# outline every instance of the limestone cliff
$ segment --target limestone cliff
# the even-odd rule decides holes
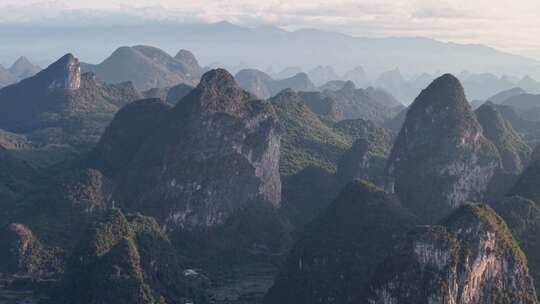
[[[365,302],[370,304],[411,303],[441,304],[454,303],[466,304],[479,303],[538,303],[533,283],[528,271],[527,260],[502,219],[489,207],[482,205],[463,205],[437,226],[426,226],[415,229],[394,249],[393,256],[382,263],[371,283],[370,293]]]
[[[494,145],[483,135],[483,131],[465,97],[464,91],[458,79],[448,74],[437,79],[421,93],[408,110],[406,120],[397,138],[387,165],[387,174],[390,178],[388,189],[396,192],[404,204],[427,221],[432,222],[444,217],[452,210],[468,200],[478,200],[482,198],[496,169],[500,167],[500,157]]]
[[[281,196],[281,185],[279,173],[280,134],[278,134],[276,117],[272,107],[268,102],[254,100],[250,94],[240,89],[230,74],[224,70],[214,70],[205,74],[197,87],[173,108],[137,151],[126,170],[118,176],[117,198],[125,207],[146,212],[156,217],[170,230],[183,229],[189,230],[212,227],[223,223],[235,210],[240,209],[256,201],[263,201],[275,207],[279,207]]]

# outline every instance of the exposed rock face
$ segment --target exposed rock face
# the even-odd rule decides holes
[[[304,232],[294,246],[285,264],[265,298],[264,303],[273,304],[356,303],[365,294],[370,277],[375,274],[376,265],[383,260],[399,234],[414,226],[415,220],[413,216],[401,207],[396,197],[388,194],[366,182],[353,181],[349,184],[332,204],[315,220],[306,227]]]
[[[387,165],[387,174],[390,178],[389,189],[395,191],[406,206],[426,220],[432,222],[445,216],[452,210],[468,200],[478,200],[482,198],[496,169],[500,167],[500,158],[494,145],[484,137],[482,129],[464,95],[463,87],[454,76],[447,74],[437,79],[420,94],[408,111],[405,123],[397,138]]]
[[[529,158],[532,149],[526,144],[518,133],[514,130],[512,126],[498,111],[494,104],[488,102],[484,104],[475,111],[476,116],[483,129],[483,132],[486,138],[490,140],[497,148],[502,160],[502,164],[504,169],[512,173],[519,174],[524,168]]]
[[[50,84],[49,82],[48,88],[52,90],[58,89],[62,90],[71,91],[79,89],[81,85],[81,71],[79,61],[71,54],[67,54],[56,62],[54,63],[45,70],[41,76],[44,79],[50,79]]]
[[[182,83],[193,85],[197,83],[202,73],[202,69],[198,65],[194,65],[193,59],[185,52],[180,52],[178,58],[174,58],[160,49],[148,46],[139,45],[131,47],[121,47],[114,51],[109,57],[99,64],[95,65],[87,64],[83,65],[83,72],[94,72],[99,78],[111,83],[116,83],[129,81],[133,83],[138,90],[147,90],[153,88],[157,88],[168,87]]]
[[[527,266],[527,261],[503,220],[490,207],[465,205],[458,209],[439,226],[428,226],[417,228],[400,244],[396,246],[393,256],[382,263],[371,283],[370,292],[365,303],[516,303],[538,303],[534,287]]]
[[[168,229],[195,229],[211,227],[221,224],[236,210],[256,201],[261,200],[276,207],[280,204],[281,190],[279,171],[280,138],[276,129],[277,122],[273,109],[269,103],[252,99],[251,95],[239,88],[231,75],[224,70],[214,70],[205,74],[197,87],[171,110],[169,115],[160,127],[144,143],[134,157],[128,169],[118,177],[118,197],[127,207],[147,212],[156,217],[166,225]],[[156,208],[156,202],[160,202],[160,207]]]
[[[9,71],[19,79],[24,79],[33,76],[38,73],[41,69],[37,66],[31,63],[26,57],[22,56],[23,57],[18,58],[9,69]]]

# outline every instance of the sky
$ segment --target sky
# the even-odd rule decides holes
[[[537,0],[437,0],[335,0],[329,1],[309,0],[111,0],[0,0],[0,24],[27,23],[69,22],[86,18],[108,17],[109,22],[128,23],[131,17],[139,20],[177,22],[208,22],[227,21],[244,26],[272,25],[287,29],[315,28],[336,31],[356,36],[373,37],[406,36],[419,36],[460,43],[474,43],[487,45],[500,49],[540,60],[540,6]]]

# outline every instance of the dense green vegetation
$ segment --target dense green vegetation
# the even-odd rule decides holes
[[[496,147],[501,157],[503,168],[510,172],[518,174],[523,170],[530,156],[532,149],[524,141],[519,134],[515,131],[510,122],[503,117],[494,104],[488,102],[484,104],[475,111],[477,118],[483,129],[484,136],[490,140]]]
[[[373,143],[373,154],[387,156],[391,148],[392,136],[390,132],[368,121],[359,119],[336,122],[322,120],[305,105],[297,94],[292,92],[284,92],[272,99],[272,103],[278,116],[282,132],[280,170],[282,176],[288,176],[297,173],[307,166],[312,165],[325,169],[331,172],[335,172],[340,158],[347,149],[351,148],[352,144],[356,139],[363,138]]]
[[[347,186],[323,213],[306,227],[293,248],[285,265],[265,299],[265,303],[301,304],[306,303],[348,303],[362,296],[365,292],[370,278],[374,273],[377,264],[384,259],[400,234],[413,227],[416,218],[400,206],[395,197],[367,182],[353,181]]]
[[[490,203],[494,209],[504,220],[510,229],[512,234],[516,239],[527,258],[531,275],[533,276],[537,292],[540,291],[540,257],[538,253],[540,249],[540,210],[535,202],[518,196],[511,196],[503,199],[497,202]]]
[[[191,281],[184,274],[185,266],[169,240],[161,231],[155,220],[138,214],[129,215],[125,216],[119,209],[111,209],[97,217],[95,222],[90,225],[70,259],[63,283],[67,303],[92,303],[184,303],[188,301],[194,301],[206,303],[200,280]]]

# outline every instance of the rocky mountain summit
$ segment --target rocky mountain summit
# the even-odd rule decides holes
[[[371,283],[369,295],[364,303],[516,303],[538,303],[534,287],[527,266],[527,260],[517,244],[503,220],[489,207],[482,205],[464,205],[456,210],[438,226],[425,226],[413,230],[401,244],[397,245],[392,256],[382,263]]]
[[[481,200],[497,167],[501,166],[499,154],[495,146],[483,134],[483,130],[465,97],[464,91],[458,79],[448,74],[437,79],[422,92],[408,110],[405,122],[396,140],[387,165],[387,174],[390,179],[388,190],[396,192],[406,206],[426,220],[431,222],[447,215],[452,209],[469,200]]]
[[[91,73],[81,74],[79,61],[71,54],[67,54],[34,76],[0,90],[0,127],[3,131],[2,139],[11,144],[6,147],[16,151],[29,160],[37,164],[46,164],[59,161],[90,149],[100,137],[103,130],[118,109],[129,102],[139,98],[139,94],[130,83],[111,85],[102,82]]]
[[[173,108],[169,110],[167,106],[151,100],[138,102],[124,109],[118,114],[94,152],[97,165],[107,168],[106,172],[113,175],[117,184],[116,198],[125,208],[137,210],[156,217],[163,225],[172,230],[183,229],[187,230],[209,228],[224,223],[234,211],[260,201],[278,208],[281,198],[281,185],[279,171],[280,137],[278,133],[276,116],[269,103],[253,99],[251,95],[240,88],[228,72],[218,69],[206,73],[197,87]],[[133,128],[133,121],[141,127]],[[159,200],[160,208],[154,206]]]

